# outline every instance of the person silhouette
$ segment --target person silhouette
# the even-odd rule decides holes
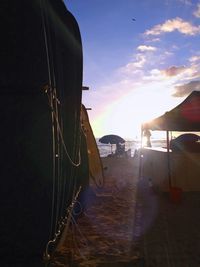
[[[147,147],[151,147],[151,139],[150,141],[151,134],[150,130],[146,129],[145,129],[143,133],[143,134],[146,138],[147,139],[146,143]]]
[[[117,143],[116,144],[116,155],[123,155],[125,151],[125,144]]]

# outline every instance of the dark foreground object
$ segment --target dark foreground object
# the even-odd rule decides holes
[[[82,51],[81,40],[78,26],[72,15],[66,9],[62,0],[20,0],[16,1],[2,0],[0,11],[1,22],[0,65],[0,115],[1,125],[0,138],[1,142],[0,165],[0,201],[1,209],[0,232],[0,262],[5,263],[9,262],[9,266],[17,266],[18,262],[28,262],[27,267],[42,259],[47,242],[54,238],[60,222],[73,198],[72,192],[76,192],[79,186],[83,184],[82,165],[74,167],[64,152],[66,148],[72,161],[76,163],[80,160],[78,156],[81,147],[80,138],[80,116],[82,81]]]

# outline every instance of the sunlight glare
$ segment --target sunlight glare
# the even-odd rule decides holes
[[[145,122],[153,119],[163,114],[168,110],[174,107],[178,103],[175,103],[173,98],[169,97],[169,93],[164,93],[160,88],[156,89],[154,83],[154,88],[140,88],[139,90],[135,90],[125,95],[114,102],[111,102],[109,106],[105,107],[105,110],[96,118],[94,123],[93,123],[95,135],[101,136],[104,131],[104,134],[108,134],[113,133],[118,134],[126,138],[132,139],[136,137],[140,137],[141,133],[141,125]]]

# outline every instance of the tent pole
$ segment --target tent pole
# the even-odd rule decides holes
[[[142,168],[143,166],[142,167],[143,162],[142,161],[143,157],[142,153],[142,149],[143,145],[142,147],[143,143],[143,124],[141,127],[141,140],[139,154],[139,178],[143,177],[142,176]]]
[[[169,189],[170,189],[172,185],[171,182],[171,173],[170,158],[170,150],[169,152],[170,148],[169,133],[168,129],[166,133],[167,135],[167,166],[168,164],[167,168],[168,166],[168,171],[169,185]]]

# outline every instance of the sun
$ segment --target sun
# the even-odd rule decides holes
[[[118,134],[126,138],[133,139],[136,137],[140,137],[141,133],[141,127],[143,123],[153,119],[163,114],[170,109],[176,105],[173,98],[168,94],[164,93],[160,90],[154,90],[145,88],[145,90],[141,90],[141,87],[140,90],[131,92],[128,94],[126,94],[113,102],[111,101],[109,105],[105,108],[103,112],[97,116],[93,122],[93,126],[95,134],[95,136],[99,136],[112,133]]]

